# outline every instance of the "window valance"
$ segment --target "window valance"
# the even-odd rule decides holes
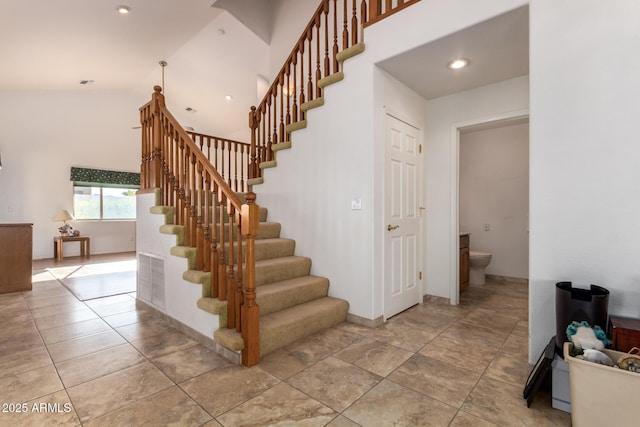
[[[140,173],[106,170],[85,168],[75,167],[71,167],[70,180],[74,182],[74,186],[97,187],[128,188],[139,188],[140,184]]]

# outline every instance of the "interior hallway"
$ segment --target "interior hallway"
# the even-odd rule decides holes
[[[570,426],[570,415],[551,408],[549,393],[539,393],[531,408],[527,408],[522,393],[529,367],[527,361],[527,285],[514,283],[494,282],[472,287],[462,295],[460,307],[431,301],[407,310],[375,330],[347,322],[271,354],[253,368],[234,366],[195,340],[179,332],[150,311],[135,307],[135,293],[79,301],[52,273],[56,268],[83,265],[80,258],[67,258],[62,264],[49,260],[35,261],[33,291],[0,295],[0,386],[3,408],[0,414],[0,425],[155,425],[260,426],[267,425],[350,426],[480,426],[501,425]],[[120,262],[135,259],[135,254],[92,256],[89,263]],[[44,413],[32,411],[41,404],[52,403]],[[22,407],[27,413],[14,412]]]

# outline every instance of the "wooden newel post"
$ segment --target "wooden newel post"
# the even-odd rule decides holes
[[[249,178],[257,178],[259,169],[257,157],[257,132],[258,122],[256,118],[256,107],[252,106],[249,115],[249,126],[251,130],[251,142],[250,153],[249,174]]]
[[[152,137],[152,147],[150,171],[150,188],[161,188],[161,174],[162,172],[161,157],[162,132],[161,123],[160,107],[165,105],[164,102],[164,97],[161,92],[162,88],[156,84],[152,98],[152,114],[153,118]]]
[[[255,239],[259,231],[259,207],[255,202],[256,197],[255,193],[251,192],[245,195],[247,203],[242,205],[241,210],[241,230],[246,242],[246,253],[245,257],[246,261],[245,282],[243,302],[241,312],[241,322],[242,336],[245,345],[242,351],[242,363],[246,366],[254,366],[259,362],[260,352],[259,318],[260,314],[259,307],[256,303],[255,270]]]

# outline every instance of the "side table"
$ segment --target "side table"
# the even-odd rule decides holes
[[[70,236],[59,236],[54,238],[54,258],[58,261],[63,261],[63,244],[66,242],[79,242],[80,246],[80,257],[90,257],[90,238],[85,236],[72,237]]]

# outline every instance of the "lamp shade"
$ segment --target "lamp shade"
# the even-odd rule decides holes
[[[56,215],[53,220],[54,221],[62,221],[66,223],[66,221],[70,221],[74,219],[72,215],[66,210],[60,210]]]

